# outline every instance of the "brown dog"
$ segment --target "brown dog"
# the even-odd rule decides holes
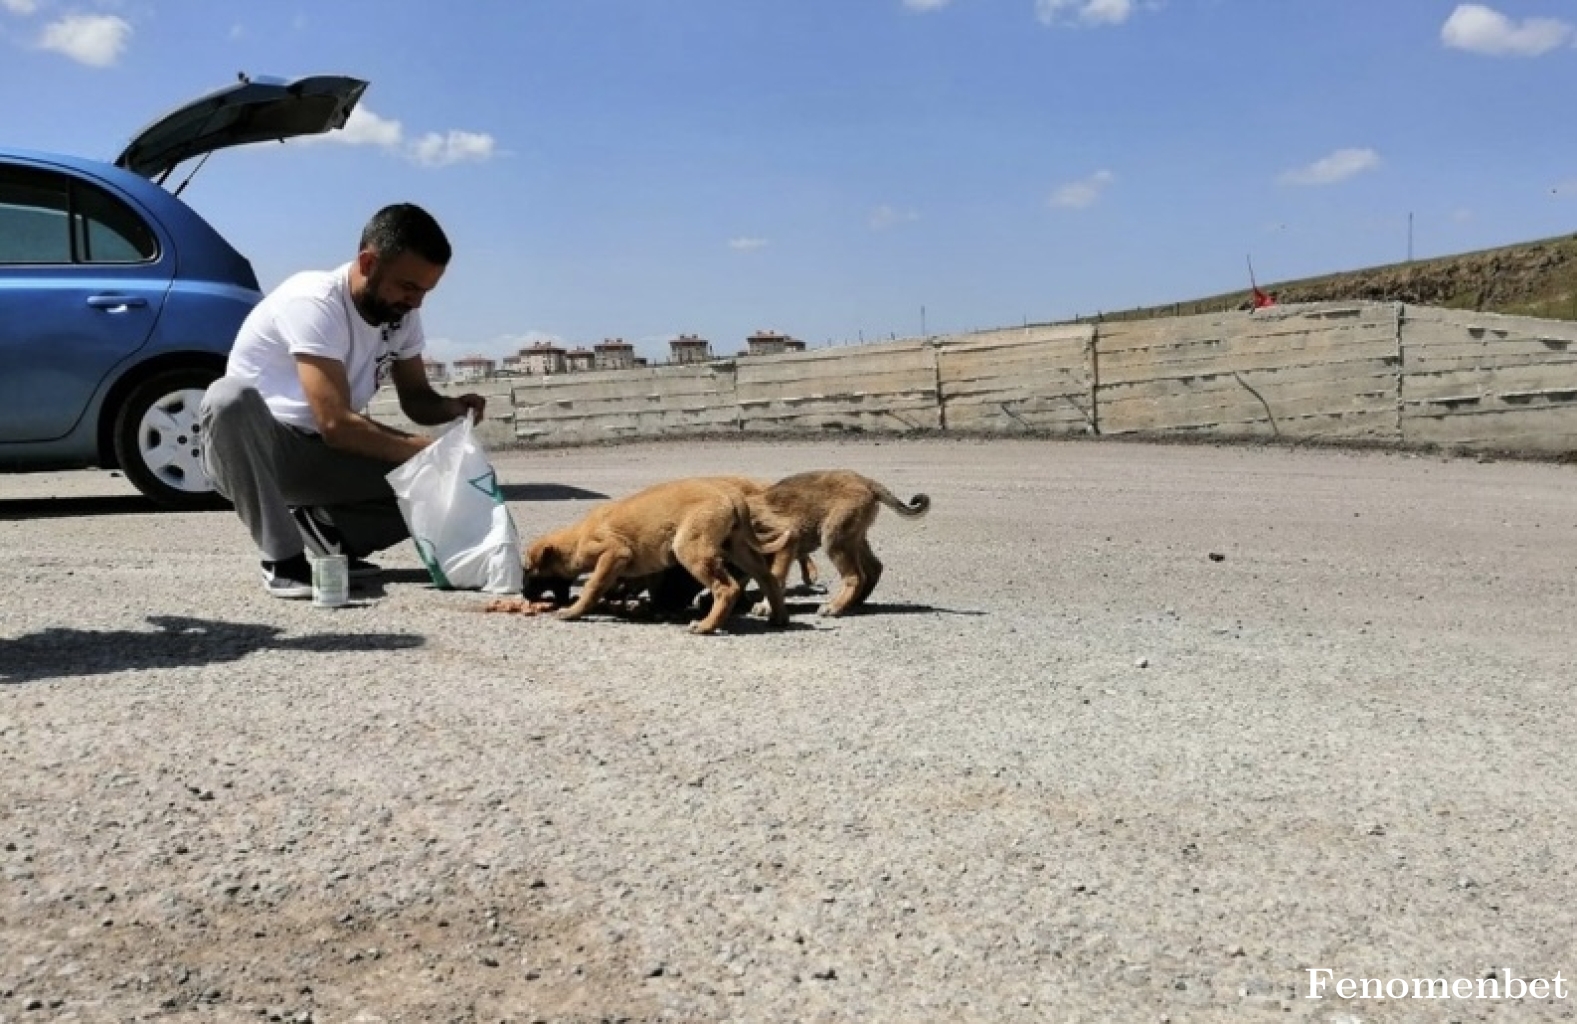
[[[660,483],[630,496],[594,507],[580,522],[540,537],[528,546],[524,563],[528,578],[576,579],[585,572],[591,574],[575,602],[557,614],[564,620],[578,619],[594,608],[619,579],[654,575],[678,563],[712,592],[713,600],[709,615],[691,626],[693,633],[712,633],[726,619],[743,590],[728,569],[729,561],[741,568],[761,587],[770,621],[776,626],[788,622],[782,591],[767,559],[789,540],[786,534],[763,546],[752,530],[745,488],[727,477],[695,477]]]
[[[823,545],[842,579],[841,590],[819,609],[819,614],[835,617],[866,602],[880,579],[884,567],[871,548],[866,535],[883,504],[907,518],[923,516],[931,506],[929,496],[917,493],[906,505],[880,483],[847,469],[799,473],[782,479],[762,492],[748,497],[754,528],[763,543],[762,550],[778,548],[772,556],[772,571],[776,585],[781,592],[794,559],[804,559]]]
[[[772,485],[770,481],[744,476],[725,476],[719,478],[740,487],[747,497],[762,493]],[[814,562],[809,552],[796,557],[800,572],[802,585],[808,589],[814,586],[818,578],[818,573]],[[780,586],[787,587],[786,573],[780,580]]]

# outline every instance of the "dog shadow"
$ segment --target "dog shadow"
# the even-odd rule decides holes
[[[906,603],[869,603],[844,613],[844,617],[868,615],[948,615],[979,617],[987,615],[986,611],[971,609],[954,609],[924,604]]]
[[[942,615],[985,616],[986,611],[953,609],[923,604],[903,603],[886,604],[869,602],[844,611],[840,616],[822,616],[818,613],[824,602],[785,602],[791,615],[805,615],[829,621],[852,618],[888,615]]]

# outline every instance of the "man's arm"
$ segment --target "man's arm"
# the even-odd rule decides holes
[[[486,397],[470,393],[457,396],[444,396],[433,389],[427,378],[423,360],[419,357],[395,360],[391,369],[391,378],[396,390],[402,412],[413,422],[425,426],[438,426],[452,421],[470,412],[478,422],[485,411]]]
[[[398,431],[358,413],[350,407],[349,386],[343,363],[327,357],[298,354],[294,357],[304,393],[325,444],[336,449],[396,464],[403,463],[431,443],[431,439]]]

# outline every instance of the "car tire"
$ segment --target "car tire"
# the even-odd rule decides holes
[[[114,423],[114,448],[119,467],[133,485],[156,504],[171,510],[213,509],[226,505],[203,469],[199,441],[198,411],[205,389],[219,376],[215,370],[196,367],[162,370],[136,385],[121,404]]]

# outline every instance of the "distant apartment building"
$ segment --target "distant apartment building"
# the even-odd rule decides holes
[[[497,360],[478,355],[471,355],[454,360],[450,380],[457,383],[485,380],[493,375],[497,367]]]
[[[635,364],[634,346],[620,339],[607,339],[594,346],[594,368],[600,370],[611,370],[632,368]]]
[[[713,358],[710,342],[696,335],[684,334],[670,341],[670,362],[681,365],[710,362]]]
[[[548,342],[540,342],[519,350],[516,354],[505,359],[504,368],[509,372],[526,375],[546,375],[565,372],[567,367],[565,350],[558,346]]]
[[[448,381],[448,369],[446,364],[440,361],[431,360],[423,357],[423,366],[427,380],[432,383],[442,383]]]
[[[806,350],[806,343],[775,330],[759,330],[747,337],[746,355],[774,355],[789,352],[802,352]]]
[[[596,368],[596,353],[584,347],[577,347],[568,351],[565,355],[565,365],[568,372],[588,371]]]

